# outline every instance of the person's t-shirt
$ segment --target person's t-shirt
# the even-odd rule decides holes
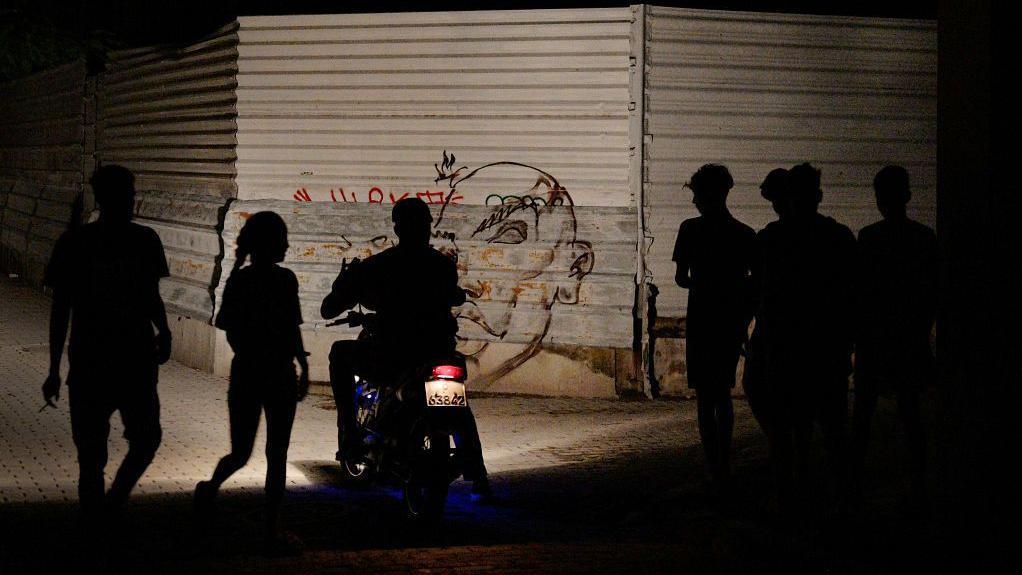
[[[686,220],[680,225],[673,253],[673,261],[688,268],[691,281],[688,304],[688,331],[714,330],[728,333],[751,317],[751,277],[758,265],[757,239],[754,230],[729,215],[711,219],[702,216]]]
[[[853,332],[854,300],[855,237],[847,227],[820,213],[806,218],[776,221],[768,225],[759,235],[763,259],[762,301],[757,321],[762,323],[771,348],[772,360],[798,365],[804,364],[844,372],[849,368]]]
[[[452,260],[429,246],[415,248],[398,245],[366,259],[355,270],[352,283],[358,285],[358,302],[377,313],[379,342],[385,349],[392,350],[402,356],[422,356],[452,350],[458,327],[450,308],[464,302],[464,292],[458,287],[456,266]]]
[[[884,220],[865,227],[860,231],[858,244],[859,260],[857,283],[860,300],[860,330],[871,338],[885,340],[900,340],[907,338],[927,340],[935,316],[937,272],[937,243],[933,229],[907,218],[899,221]]]
[[[303,323],[298,294],[299,288],[297,278],[291,270],[272,264],[254,264],[232,272],[226,283],[215,325],[225,331],[237,357],[254,362],[284,363],[291,364],[297,352],[296,328]]]
[[[154,350],[153,331],[154,296],[158,294],[160,278],[169,276],[169,271],[162,244],[157,234],[150,228],[130,222],[114,223],[99,221],[65,233],[58,239],[44,277],[44,284],[69,296],[71,304],[71,328],[69,353],[72,367],[87,360],[98,365],[110,365],[128,360],[150,361]]]

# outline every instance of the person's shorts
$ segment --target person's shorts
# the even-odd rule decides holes
[[[696,338],[688,337],[686,341],[686,356],[688,387],[694,389],[732,389],[736,383],[736,371],[741,349],[741,342],[734,338]]]
[[[80,450],[96,447],[96,442],[102,442],[104,450],[109,434],[110,419],[114,412],[119,412],[124,428],[123,437],[130,442],[148,443],[158,445],[162,437],[160,418],[160,404],[156,386],[145,382],[132,386],[128,385],[104,388],[99,385],[87,385],[100,382],[83,382],[80,378],[73,386],[69,386],[69,402],[73,440]]]
[[[912,347],[895,345],[877,346],[868,346],[860,345],[855,357],[855,390],[860,393],[875,394],[910,392],[919,392],[927,388],[936,377],[936,372],[934,359],[927,345],[920,344]]]

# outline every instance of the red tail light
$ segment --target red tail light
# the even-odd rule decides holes
[[[432,371],[432,377],[435,378],[462,380],[465,376],[465,370],[459,366],[449,365],[440,365],[434,367]]]

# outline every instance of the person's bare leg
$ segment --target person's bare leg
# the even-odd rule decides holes
[[[848,470],[848,465],[846,429],[848,407],[847,394],[847,384],[840,381],[833,384],[833,388],[828,390],[821,407],[820,422],[826,453],[829,484],[825,492],[828,496],[831,509],[840,511],[844,510],[847,492]]]
[[[773,422],[767,428],[767,434],[770,456],[770,460],[774,478],[778,507],[782,513],[787,514],[791,512],[794,495],[793,458],[793,433],[790,425],[780,421],[776,415],[772,418]]]
[[[850,476],[849,495],[853,503],[861,502],[862,492],[862,485],[870,438],[872,421],[877,407],[878,399],[874,384],[863,379],[857,379],[855,393],[850,460]]]
[[[108,506],[114,514],[127,500],[131,491],[153,460],[162,440],[162,430],[160,424],[160,406],[155,385],[150,388],[140,389],[122,405],[120,412],[129,446],[128,451],[117,472],[106,497]]]
[[[806,419],[802,413],[796,421],[792,428],[793,462],[793,486],[791,503],[793,511],[798,514],[802,514],[806,511],[806,507],[811,499],[812,493],[809,471],[810,447],[813,428],[813,423],[811,419]]]
[[[731,454],[734,420],[734,411],[730,387],[723,387],[717,398],[716,419],[718,430],[718,458],[720,481],[727,484],[731,481]]]
[[[912,506],[919,510],[924,510],[928,499],[926,483],[926,442],[925,433],[921,419],[919,393],[914,390],[901,390],[898,394],[898,411],[905,430],[909,454],[910,494]]]
[[[718,428],[713,390],[701,388],[697,388],[696,392],[698,428],[703,449],[707,471],[710,477],[715,481],[719,473],[719,445]]]
[[[293,394],[282,393],[266,401],[265,410],[267,423],[266,444],[267,471],[265,485],[266,507],[265,537],[268,543],[279,548],[269,550],[274,553],[292,553],[300,550],[300,544],[294,536],[283,537],[280,525],[280,511],[285,492],[287,455],[296,411],[296,399]]]
[[[199,510],[210,511],[217,493],[224,482],[245,465],[251,456],[258,427],[261,410],[259,398],[249,393],[228,391],[228,407],[230,423],[231,451],[219,460],[210,480],[198,482],[195,492],[195,504]]]

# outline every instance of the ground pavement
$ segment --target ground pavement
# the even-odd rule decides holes
[[[875,503],[861,518],[841,521],[822,520],[794,526],[780,522],[772,511],[764,442],[743,401],[738,401],[735,436],[737,495],[725,505],[711,505],[704,494],[694,403],[683,401],[637,401],[471,396],[497,500],[491,507],[471,504],[466,484],[455,483],[442,527],[427,529],[404,521],[398,489],[384,485],[353,491],[343,486],[333,456],[335,414],[325,388],[317,388],[299,407],[290,448],[285,523],[307,546],[301,557],[266,559],[259,554],[264,458],[260,452],[226,485],[216,520],[199,523],[191,509],[191,491],[228,449],[226,380],[170,362],[160,370],[160,389],[164,439],[155,461],[138,485],[120,526],[107,534],[112,549],[100,564],[110,572],[482,573],[887,572],[923,561],[939,566],[946,560],[933,527],[902,523],[889,504],[901,475],[870,487]],[[65,396],[54,409],[41,410],[40,386],[46,374],[48,301],[37,290],[3,279],[0,288],[0,573],[82,571],[75,507],[76,465]],[[126,449],[116,416],[111,433],[111,475]],[[880,441],[878,468],[897,458],[897,441]],[[895,436],[890,425],[879,423],[878,435]],[[886,403],[879,417],[892,419]]]

